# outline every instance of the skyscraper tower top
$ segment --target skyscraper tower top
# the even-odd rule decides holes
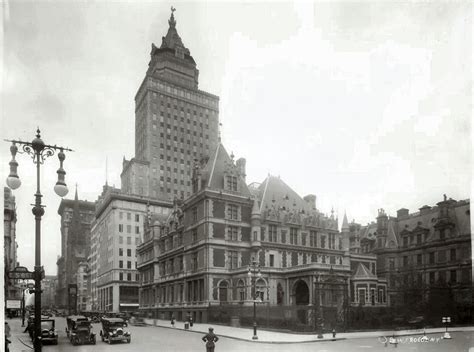
[[[153,42],[152,44],[151,57],[148,70],[146,75],[151,75],[157,78],[163,79],[187,88],[198,89],[198,80],[199,72],[196,67],[196,64],[190,53],[189,49],[185,47],[176,29],[176,20],[173,13],[176,9],[172,7],[170,19],[168,21],[169,27],[166,36],[162,36],[162,42],[159,49]]]

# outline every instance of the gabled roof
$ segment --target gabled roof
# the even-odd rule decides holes
[[[342,232],[347,231],[349,231],[349,227],[346,213],[344,213],[344,214],[341,230]]]
[[[206,181],[206,187],[215,190],[224,190],[224,176],[229,173],[237,177],[238,187],[239,193],[244,196],[248,197],[252,196],[243,178],[233,160],[228,154],[221,142],[220,142],[207,161],[206,165],[200,170],[202,179]]]
[[[260,203],[260,210],[262,211],[266,208],[270,208],[274,206],[278,208],[292,209],[299,210],[303,210],[308,213],[310,212],[314,212],[314,210],[310,208],[309,204],[304,200],[282,180],[278,177],[269,175],[260,185],[258,188]]]
[[[356,278],[363,279],[361,278],[368,279],[366,278],[375,279],[378,277],[370,271],[365,265],[359,262],[355,273],[352,277],[358,279]]]
[[[385,248],[398,248],[400,242],[398,237],[394,229],[394,223],[391,219],[388,223],[387,236],[385,244]]]

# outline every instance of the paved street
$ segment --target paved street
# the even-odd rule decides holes
[[[387,351],[396,348],[396,351],[436,351],[443,352],[447,351],[464,352],[474,345],[474,335],[472,331],[465,332],[452,332],[452,340],[439,339],[443,334],[437,333],[427,335],[434,341],[421,343],[416,341],[418,335],[399,337],[400,341],[397,347],[389,344],[385,347],[383,338],[371,337],[347,337],[342,340],[317,342],[269,343],[245,341],[225,337],[221,337],[216,347],[216,351],[254,351],[263,352],[268,351],[277,352],[298,351],[325,352],[338,351]],[[101,341],[99,336],[96,345],[72,346],[65,334],[65,318],[56,318],[56,322],[59,333],[59,344],[55,346],[44,346],[44,352],[65,351],[112,351],[116,352],[131,351],[205,351],[205,344],[201,341],[202,333],[193,331],[185,331],[177,328],[155,327],[150,326],[144,327],[128,326],[132,336],[132,344],[120,343],[109,345]],[[20,320],[9,320],[13,332],[11,350],[12,352],[33,351],[27,345],[31,346],[31,342],[27,334],[22,333]],[[95,333],[99,334],[101,324],[93,324]],[[215,326],[215,331],[219,336],[219,326]]]

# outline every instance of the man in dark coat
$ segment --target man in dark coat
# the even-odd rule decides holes
[[[209,352],[214,352],[215,344],[219,339],[214,333],[213,330],[215,330],[211,327],[209,327],[209,331],[202,339],[205,343],[206,341],[206,351]]]

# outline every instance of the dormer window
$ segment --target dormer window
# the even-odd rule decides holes
[[[235,176],[226,176],[226,189],[232,191],[237,191],[237,177]]]

